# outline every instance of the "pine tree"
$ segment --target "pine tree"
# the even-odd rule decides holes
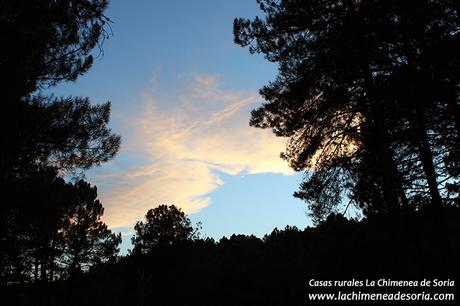
[[[345,1],[257,0],[266,17],[252,20],[235,18],[234,27],[235,42],[255,52],[264,54],[268,60],[279,64],[279,76],[260,91],[266,102],[252,113],[251,125],[262,128],[270,128],[279,136],[289,137],[288,146],[283,156],[295,170],[307,170],[307,178],[296,195],[308,201],[320,219],[339,205],[343,194],[348,194],[353,203],[358,204],[368,212],[394,212],[415,202],[417,197],[428,195],[429,202],[437,206],[458,196],[454,191],[450,195],[439,190],[458,184],[458,157],[459,71],[460,14],[458,2],[450,0],[428,1]],[[441,139],[448,139],[449,144],[441,144]]]

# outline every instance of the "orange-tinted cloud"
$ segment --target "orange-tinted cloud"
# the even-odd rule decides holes
[[[143,160],[140,165],[116,172],[110,170],[113,165],[104,168],[104,174],[97,171],[92,180],[101,187],[101,198],[105,207],[105,220],[113,227],[132,225],[137,220],[141,220],[148,209],[160,204],[174,204],[180,207],[187,213],[195,213],[212,202],[209,193],[225,183],[219,176],[219,172],[234,175],[242,173],[252,174],[259,173],[278,173],[288,175],[292,173],[285,162],[279,158],[279,153],[285,149],[285,140],[274,136],[270,131],[258,129],[248,126],[250,111],[260,103],[260,99],[256,93],[224,90],[216,76],[196,76],[188,79],[185,85],[178,85],[173,97],[159,98],[155,93],[145,95],[142,112],[132,120],[132,135],[124,141],[124,146],[120,156],[128,152],[135,152],[141,155]],[[160,92],[162,88],[156,88],[155,92]]]

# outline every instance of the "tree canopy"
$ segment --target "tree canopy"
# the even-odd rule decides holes
[[[26,176],[30,169],[39,166],[52,166],[62,171],[75,171],[79,169],[87,169],[94,165],[98,165],[113,158],[117,152],[121,142],[120,137],[112,132],[108,125],[110,117],[110,102],[92,106],[88,98],[53,98],[41,96],[36,96],[26,101],[20,102],[14,108],[15,117],[6,120],[12,124],[2,140],[1,157],[1,171],[2,176],[14,175],[19,176]]]
[[[135,226],[135,234],[132,238],[132,242],[134,247],[133,252],[136,253],[146,253],[150,252],[156,247],[170,245],[194,239],[198,237],[198,228],[193,227],[190,220],[180,208],[178,208],[174,205],[160,205],[155,208],[148,210],[145,216],[145,221],[138,221]]]
[[[244,47],[248,46],[250,51],[264,54],[266,59],[279,64],[278,77],[259,91],[267,102],[252,112],[251,125],[262,128],[271,128],[276,135],[290,138],[283,156],[295,170],[306,170],[306,178],[296,196],[305,199],[319,221],[339,206],[345,194],[356,205],[364,209],[366,214],[392,212],[404,208],[417,209],[418,204],[425,202],[438,206],[442,203],[458,204],[458,171],[460,139],[459,111],[460,13],[458,2],[453,0],[421,1],[381,1],[257,0],[265,17],[251,20],[238,18],[234,22],[234,42]]]
[[[19,188],[22,192],[26,187],[28,192],[24,192],[9,201],[14,201],[14,208],[8,213],[2,240],[3,249],[1,255],[0,281],[23,282],[32,280],[51,281],[57,278],[62,278],[77,271],[84,271],[97,264],[115,259],[119,251],[118,246],[121,242],[121,234],[114,234],[100,218],[103,214],[103,206],[97,199],[97,188],[82,180],[73,183],[69,183],[58,177],[54,168],[50,167],[33,173],[27,180],[22,180],[20,185],[13,183],[5,187]]]
[[[71,205],[85,205],[76,200],[75,188],[62,178],[70,179],[80,172],[112,159],[120,147],[120,138],[108,127],[110,116],[110,101],[96,106],[85,97],[55,97],[42,91],[65,81],[74,81],[81,75],[87,72],[93,62],[93,50],[97,45],[102,53],[102,44],[110,32],[109,19],[103,14],[107,6],[107,0],[59,1],[44,0],[31,1],[20,0],[16,1],[0,1],[0,32],[5,42],[0,51],[0,84],[1,94],[0,131],[0,183],[3,187],[3,199],[0,206],[0,281],[14,283],[32,279],[44,281],[52,280],[64,270],[69,270],[66,265],[58,262],[65,256],[75,258],[73,267],[78,268],[98,260],[105,260],[116,253],[120,238],[112,233],[99,219],[103,212],[101,204],[95,200],[86,206],[87,214],[85,236],[79,232],[78,243],[80,249],[71,256],[66,253],[64,246],[71,238],[62,236],[65,228],[71,233],[74,228],[69,228],[68,215]],[[87,186],[88,195],[96,196],[96,191]],[[88,244],[95,253],[89,257]]]
[[[101,203],[97,198],[97,189],[81,179],[72,185],[72,199],[67,208],[63,224],[60,232],[64,240],[64,255],[61,263],[65,263],[69,273],[88,270],[93,265],[115,259],[119,251],[118,246],[121,242],[121,234],[114,234],[101,219],[104,209]]]
[[[77,97],[57,98],[37,92],[63,81],[74,81],[91,67],[93,60],[92,50],[97,44],[101,49],[104,39],[108,37],[109,20],[104,14],[107,4],[107,0],[63,1],[38,0],[32,1],[1,1],[0,32],[8,43],[0,52],[0,83],[3,103],[0,127],[4,133],[1,139],[0,159],[1,175],[7,175],[26,167],[24,163],[35,164],[39,162],[67,170],[85,169],[113,158],[120,145],[120,137],[112,133],[108,125],[110,113],[110,103],[94,106],[90,105],[89,99]]]
[[[109,20],[104,14],[107,4],[107,0],[62,0],[54,1],[44,0],[30,1],[24,0],[12,1],[2,0],[0,4],[2,11],[0,18],[0,33],[6,43],[0,52],[0,76],[3,99],[15,99],[50,85],[54,85],[62,81],[74,81],[79,76],[87,72],[93,62],[92,49],[107,36],[107,27]]]
[[[376,280],[384,279],[417,281],[419,285],[422,280],[450,280],[457,284],[460,267],[457,254],[460,250],[458,242],[460,209],[449,206],[442,208],[446,210],[446,228],[444,233],[451,243],[450,253],[438,252],[436,238],[431,236],[426,224],[433,216],[426,210],[408,213],[408,218],[396,220],[387,215],[381,215],[358,222],[333,213],[317,227],[301,229],[293,227],[276,229],[261,238],[250,235],[235,235],[215,241],[199,239],[189,243],[179,243],[164,247],[159,247],[147,254],[131,254],[114,263],[102,265],[75,279],[52,283],[42,287],[35,285],[5,288],[0,288],[0,296],[13,300],[17,306],[37,305],[40,298],[46,306],[61,306],[64,300],[69,305],[159,305],[248,305],[307,305],[323,305],[329,303],[308,300],[308,293],[350,293],[358,290],[369,295],[384,292],[391,301],[390,294],[443,294],[446,303],[455,298],[456,286],[416,286],[408,288],[397,287],[351,286],[327,286],[315,287],[309,284],[310,280],[327,280],[334,282]],[[75,290],[71,300],[68,296],[67,289],[71,284]],[[401,226],[407,226],[407,231],[399,232]]]

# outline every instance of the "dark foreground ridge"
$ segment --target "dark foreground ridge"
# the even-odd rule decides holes
[[[133,254],[122,258],[116,263],[100,265],[90,271],[67,280],[46,284],[37,284],[7,287],[1,289],[2,302],[11,301],[11,305],[191,305],[305,305],[313,303],[307,299],[308,293],[337,293],[337,287],[313,287],[309,280],[332,281],[342,280],[356,282],[368,280],[384,281],[401,280],[416,281],[420,284],[423,279],[455,280],[454,286],[420,288],[408,286],[395,286],[376,289],[371,292],[394,292],[398,290],[413,292],[453,292],[458,285],[459,267],[459,208],[446,207],[440,213],[427,210],[392,217],[380,216],[359,222],[346,219],[340,215],[332,215],[317,227],[300,230],[294,227],[274,231],[262,239],[253,236],[235,235],[215,242],[211,239],[200,239],[167,246],[158,247],[148,254],[141,255]],[[362,287],[353,287],[364,292],[369,289]],[[340,288],[344,291],[354,289],[349,286]]]

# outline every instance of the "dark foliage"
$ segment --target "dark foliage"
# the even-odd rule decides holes
[[[110,114],[110,102],[92,106],[89,99],[80,97],[56,98],[44,95],[39,92],[63,81],[74,81],[91,67],[93,61],[92,50],[107,38],[108,20],[103,13],[107,6],[107,0],[62,0],[52,1],[48,0],[20,1],[0,1],[0,31],[3,42],[0,52],[0,84],[1,94],[0,131],[0,184],[2,188],[2,198],[0,204],[0,283],[5,284],[26,282],[31,280],[47,282],[68,272],[69,268],[62,260],[69,257],[68,250],[72,250],[78,258],[72,266],[75,270],[83,265],[106,260],[116,252],[121,237],[113,235],[99,219],[103,212],[101,204],[95,200],[96,192],[94,188],[87,187],[88,196],[94,196],[93,201],[81,202],[83,196],[77,187],[64,181],[64,174],[71,175],[112,159],[120,147],[120,136],[113,134],[108,125]],[[77,235],[68,221],[80,213],[86,214],[85,227],[81,225]],[[69,236],[64,236],[64,230],[68,230],[79,241],[69,248]],[[105,240],[105,246],[96,241]],[[75,251],[77,243],[80,250]],[[71,211],[79,207],[78,212]]]
[[[80,180],[75,183],[66,183],[63,179],[58,177],[56,171],[52,168],[46,168],[35,172],[20,183],[10,182],[10,187],[15,189],[15,197],[10,199],[11,208],[6,215],[5,229],[3,228],[0,277],[0,282],[4,285],[36,281],[46,282],[64,278],[77,272],[87,271],[90,267],[103,262],[114,261],[119,251],[118,246],[121,242],[121,235],[112,233],[100,219],[103,214],[102,204],[97,200],[97,190],[86,182]]]
[[[49,87],[63,81],[74,81],[91,67],[93,60],[91,50],[97,45],[101,46],[108,33],[106,29],[109,21],[103,14],[108,2],[103,0],[67,1],[51,1],[47,0],[29,1],[18,1],[1,1],[0,29],[3,40],[9,42],[0,50],[0,87],[2,94],[2,111],[0,117],[0,127],[3,132],[0,144],[0,164],[1,178],[26,171],[30,165],[39,162],[66,170],[85,169],[113,158],[119,147],[120,137],[113,134],[107,126],[110,114],[110,104],[106,103],[99,106],[91,106],[87,98],[55,98],[37,94],[37,90]]]
[[[0,277],[2,284],[26,282],[32,280],[41,280],[45,281],[53,279],[53,275],[56,270],[55,259],[63,253],[58,248],[62,241],[58,230],[63,226],[63,218],[70,199],[71,188],[64,180],[58,177],[56,171],[51,168],[37,170],[28,176],[27,180],[19,179],[6,181],[3,205],[8,205],[9,209],[4,211],[2,226],[2,249],[0,255],[1,262]]]
[[[72,198],[65,213],[62,227],[59,230],[63,240],[63,255],[61,259],[61,264],[66,267],[68,274],[86,271],[91,267],[102,262],[108,262],[116,260],[119,249],[118,247],[121,242],[121,234],[114,234],[101,219],[104,211],[102,204],[97,199],[97,191],[96,187],[91,187],[89,183],[79,179],[72,187]]]
[[[107,0],[59,0],[55,1],[43,0],[32,1],[24,0],[11,1],[1,0],[0,5],[2,12],[0,16],[0,31],[4,44],[0,52],[0,72],[2,100],[13,99],[24,96],[39,89],[50,85],[54,85],[61,81],[74,81],[79,76],[87,72],[94,61],[90,51],[108,35],[105,28],[109,20],[105,17],[103,13],[107,6]]]
[[[178,208],[174,205],[159,205],[158,207],[148,210],[145,217],[147,219],[143,222],[138,220],[134,228],[136,233],[132,238],[132,242],[134,247],[133,252],[143,254],[151,252],[156,247],[159,245],[171,245],[185,241],[196,239],[198,236],[199,225],[195,229],[192,225],[190,220],[180,208]]]
[[[120,147],[120,137],[112,133],[111,129],[107,126],[110,118],[110,102],[99,105],[91,105],[88,98],[56,98],[40,96],[35,96],[17,103],[10,112],[5,120],[11,123],[2,141],[1,154],[1,170],[2,180],[9,176],[26,177],[38,165],[52,166],[62,171],[74,171],[78,169],[86,169],[112,159]]]
[[[279,75],[259,92],[267,102],[252,112],[251,125],[262,128],[271,128],[276,135],[290,138],[283,156],[295,170],[306,170],[306,179],[296,196],[307,201],[315,218],[320,221],[336,209],[345,195],[366,214],[393,212],[400,209],[419,209],[418,205],[429,203],[438,206],[445,204],[458,205],[460,126],[459,86],[460,82],[460,11],[458,1],[448,0],[393,1],[389,0],[362,1],[314,0],[258,0],[264,17],[252,19],[236,19],[234,23],[235,42],[254,52],[265,54],[266,59],[279,64]]]
[[[309,279],[326,280],[377,279],[386,278],[409,280],[444,279],[458,280],[460,269],[458,258],[459,246],[457,242],[460,229],[458,222],[460,211],[456,208],[445,208],[442,214],[444,227],[440,229],[433,227],[431,212],[426,209],[418,212],[390,217],[378,216],[359,222],[348,220],[339,215],[331,215],[317,227],[300,230],[294,227],[274,231],[262,239],[253,236],[235,235],[216,242],[210,239],[187,240],[171,245],[158,245],[148,254],[133,254],[123,258],[117,264],[104,264],[97,266],[88,273],[72,279],[73,289],[70,296],[67,288],[69,281],[56,282],[43,289],[32,285],[2,289],[2,297],[23,296],[22,300],[13,305],[37,305],[36,301],[41,301],[45,305],[79,305],[288,305],[308,305],[307,296],[308,292],[329,292],[327,288],[313,288],[308,285]],[[413,288],[417,292],[453,292],[454,288],[431,288]],[[383,292],[404,291],[408,288],[382,288]],[[442,245],[439,240],[440,234],[446,238]],[[343,292],[352,289],[343,287]],[[366,293],[367,288],[358,288]]]

